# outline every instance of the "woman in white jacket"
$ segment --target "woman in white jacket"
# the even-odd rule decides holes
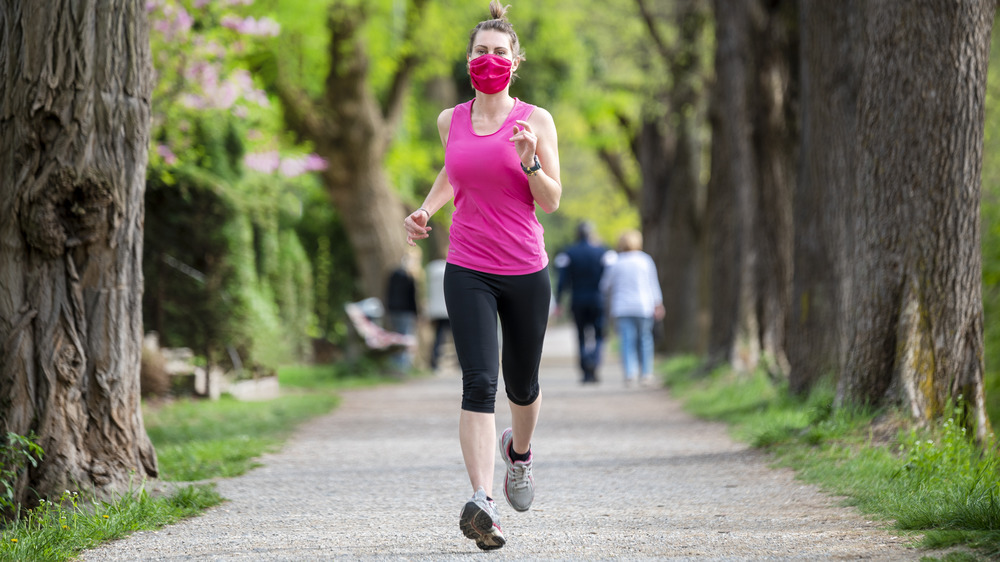
[[[617,260],[605,270],[601,282],[601,289],[618,333],[626,386],[630,385],[638,376],[641,382],[648,383],[652,381],[654,347],[653,336],[654,321],[662,319],[665,313],[655,264],[650,256],[642,251],[642,235],[639,231],[631,230],[622,234],[619,240]]]

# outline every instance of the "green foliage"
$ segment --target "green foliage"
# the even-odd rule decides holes
[[[957,420],[962,408],[955,408],[955,416],[933,429],[905,428],[904,417],[890,411],[853,410],[833,407],[833,385],[823,381],[806,399],[791,398],[786,389],[773,386],[763,374],[737,375],[725,368],[706,375],[700,374],[697,359],[687,358],[670,361],[664,375],[673,393],[684,402],[685,408],[700,416],[726,421],[736,437],[772,452],[779,463],[796,469],[799,477],[824,489],[828,493],[846,497],[845,502],[901,530],[923,534],[920,544],[927,548],[965,546],[987,556],[1000,556],[1000,453],[991,445],[978,446]]]
[[[292,186],[242,175],[240,160],[242,145],[231,119],[224,118],[195,127],[205,154],[196,166],[180,165],[170,168],[170,185],[163,180],[166,175],[154,168],[147,183],[144,269],[147,287],[143,304],[146,328],[159,331],[163,345],[192,347],[213,363],[230,364],[230,350],[236,350],[245,366],[263,366],[267,369],[305,357],[309,349],[309,327],[312,323],[312,275],[310,262],[296,236],[294,228],[301,205],[282,203]]]
[[[191,347],[210,363],[261,371],[301,359],[309,352],[309,327],[314,325],[311,301],[313,292],[310,260],[295,237],[295,227],[302,214],[301,187],[316,180],[297,177],[287,153],[308,150],[295,145],[283,130],[282,115],[249,73],[245,56],[255,46],[272,40],[243,27],[251,14],[242,3],[194,3],[183,0],[151,0],[148,4],[153,31],[151,37],[158,80],[154,94],[154,129],[147,183],[144,274],[148,285],[143,297],[145,327],[160,332],[163,345]],[[245,163],[248,152],[256,153],[254,170]]]
[[[619,125],[619,116],[639,117],[642,97],[651,89],[640,85],[663,74],[635,62],[649,58],[644,29],[633,7],[591,0],[571,3],[564,0],[514,4],[508,13],[527,56],[511,89],[512,95],[550,110],[559,128],[562,177],[564,193],[560,211],[550,216],[539,212],[551,254],[573,239],[573,231],[580,218],[594,219],[604,240],[612,245],[622,230],[638,226],[638,216],[594,152],[595,148],[607,146],[624,153],[633,181],[638,179],[636,168],[628,156],[629,144]],[[488,1],[470,3],[464,0],[436,0],[428,2],[411,47],[421,54],[414,76],[413,94],[406,102],[406,110],[384,164],[401,197],[412,207],[420,202],[443,163],[443,153],[435,121],[440,110],[473,97],[464,59],[470,30],[480,21],[488,18]],[[282,23],[282,34],[275,42],[263,44],[297,85],[316,98],[321,94],[329,65],[327,13],[358,2],[343,0],[304,3],[258,0],[252,8],[254,15],[272,17]],[[407,3],[394,0],[365,1],[367,18],[361,36],[370,61],[370,85],[379,98],[384,98],[404,47],[401,43]],[[450,223],[447,208],[434,219],[443,228]],[[336,310],[346,299],[335,299],[331,292],[328,310]],[[316,245],[303,238],[303,243],[310,255]],[[272,74],[263,73],[264,79],[275,79]]]
[[[139,530],[157,529],[185,518],[196,515],[205,509],[222,502],[212,486],[187,486],[166,497],[154,498],[145,491],[132,492],[107,502],[84,502],[77,492],[65,492],[58,501],[41,500],[39,506],[25,513],[16,522],[0,531],[0,561],[30,560],[39,562],[71,560],[82,551],[108,541],[123,537]]]
[[[33,467],[37,467],[44,454],[43,450],[36,442],[37,438],[33,433],[27,436],[20,435],[9,431],[6,436],[6,442],[0,445],[0,514],[7,513],[14,513],[18,506],[16,502],[16,490],[18,481],[23,475],[29,464]]]
[[[982,171],[981,234],[983,289],[982,293],[984,312],[984,349],[985,371],[984,382],[987,410],[993,428],[1000,427],[1000,324],[997,320],[1000,316],[1000,157],[1000,69],[1000,65],[990,64],[988,68],[988,80],[986,92],[983,156]],[[1000,41],[994,40],[991,44],[991,61],[1000,60]]]
[[[267,316],[263,302],[275,298],[284,341],[274,350],[241,349],[241,353],[270,358],[299,353],[305,348],[303,333],[341,341],[345,331],[342,304],[356,297],[354,257],[337,215],[315,178],[294,180],[244,169],[241,160],[243,153],[309,151],[284,131],[279,103],[259,103],[262,91],[274,92],[278,66],[295,87],[316,98],[322,95],[330,67],[328,14],[351,7],[361,7],[366,17],[358,36],[368,59],[369,88],[384,101],[402,56],[419,52],[409,98],[383,165],[404,202],[412,208],[420,202],[444,161],[435,119],[442,109],[473,97],[464,58],[470,30],[488,16],[487,1],[429,0],[410,45],[403,42],[410,3],[398,0],[328,0],[310,3],[257,0],[251,5],[212,3],[203,7],[184,0],[154,0],[153,5],[184,6],[195,20],[191,33],[174,36],[154,34],[153,43],[159,80],[154,98],[155,150],[151,151],[151,178],[158,176],[163,185],[176,186],[181,166],[191,166],[212,177],[239,214],[248,213],[252,223],[258,287],[231,291],[255,295],[241,305],[262,323]],[[599,155],[599,150],[620,155],[627,184],[638,187],[639,173],[630,145],[635,123],[662,105],[660,95],[671,79],[660,57],[653,54],[648,32],[634,4],[596,1],[543,0],[513,5],[508,14],[527,54],[511,94],[551,111],[559,129],[563,197],[559,213],[538,215],[546,231],[548,251],[553,254],[572,240],[579,219],[592,219],[605,243],[613,246],[621,231],[638,226],[639,216]],[[312,269],[314,289],[297,291],[313,300],[313,310],[302,315],[303,302],[290,300],[279,257],[288,247],[282,231],[294,229]],[[271,18],[281,24],[278,37],[246,37],[221,25],[226,17]],[[186,100],[205,98],[211,90],[206,74],[221,84],[240,84],[241,97],[229,107],[193,108]],[[668,23],[669,8],[656,4],[660,30],[668,42],[677,43],[677,34]],[[448,207],[433,219],[442,235],[450,222]],[[179,163],[170,164],[160,150],[163,146],[172,150]],[[167,8],[156,8],[150,16],[163,17]],[[296,279],[309,278],[295,265]],[[293,325],[287,303],[296,311]],[[247,85],[247,70],[255,72]]]

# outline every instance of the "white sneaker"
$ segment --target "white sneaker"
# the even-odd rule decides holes
[[[467,538],[475,540],[477,546],[482,550],[492,550],[501,548],[506,542],[500,524],[499,516],[494,502],[488,499],[484,489],[481,486],[463,508],[460,517],[460,529]]]
[[[529,448],[529,458],[525,461],[515,461],[511,459],[510,454],[512,439],[512,428],[507,428],[502,434],[499,440],[500,453],[506,465],[506,474],[504,486],[505,496],[510,506],[516,510],[521,512],[529,510],[533,501],[534,491],[532,472],[532,456]]]

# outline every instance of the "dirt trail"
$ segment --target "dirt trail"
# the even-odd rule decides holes
[[[500,550],[482,554],[457,528],[460,508],[471,493],[456,436],[461,377],[455,369],[404,384],[347,392],[340,409],[303,427],[281,452],[264,457],[264,465],[242,477],[219,481],[219,490],[229,501],[203,515],[158,531],[142,532],[83,554],[82,561],[189,560],[468,560],[471,556],[523,560],[919,560],[920,552],[906,547],[907,538],[899,537],[792,477],[791,471],[769,468],[765,456],[731,440],[722,425],[692,419],[663,389],[624,388],[616,358],[609,352],[599,385],[581,387],[574,364],[574,341],[568,326],[550,328],[542,367],[543,409],[534,444],[536,497],[532,511],[517,514],[501,499],[498,503],[508,544]],[[497,419],[498,429],[508,426],[509,416],[501,388]],[[503,466],[497,462],[496,490],[502,485]]]

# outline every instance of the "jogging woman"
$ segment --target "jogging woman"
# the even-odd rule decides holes
[[[550,305],[550,287],[542,228],[535,215],[536,203],[548,214],[558,209],[561,193],[556,127],[550,113],[511,96],[509,90],[513,76],[524,57],[516,34],[498,0],[490,2],[491,19],[479,23],[471,32],[466,57],[476,98],[441,112],[436,122],[445,151],[445,163],[421,206],[404,220],[409,245],[429,236],[428,219],[453,198],[455,203],[445,277],[445,295],[456,350],[463,374],[463,393],[459,426],[460,443],[473,494],[462,509],[459,522],[462,532],[484,550],[498,549],[506,543],[493,497],[496,428],[494,412],[501,354],[504,379],[513,425],[502,432],[498,447],[507,467],[503,495],[516,511],[528,511],[534,498],[531,443],[540,408],[539,365]],[[502,352],[497,338],[497,317],[502,329]]]

